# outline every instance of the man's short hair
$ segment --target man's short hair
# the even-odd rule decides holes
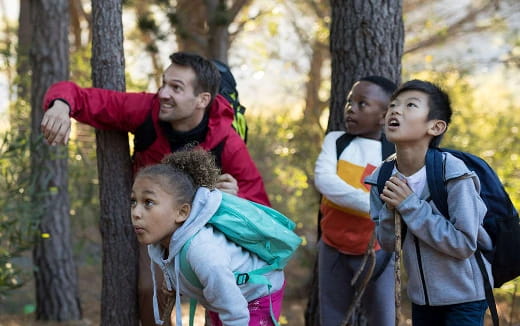
[[[214,64],[209,60],[197,54],[185,52],[177,52],[170,55],[170,59],[173,65],[174,64],[186,67],[190,67],[194,70],[196,78],[195,83],[193,84],[195,96],[203,92],[210,92],[212,101],[215,96],[216,96],[219,89],[221,77],[220,73]]]

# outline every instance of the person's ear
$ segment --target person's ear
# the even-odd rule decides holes
[[[209,104],[211,100],[211,94],[208,92],[202,92],[197,95],[198,100],[198,106],[201,108],[206,108]]]
[[[184,223],[189,216],[191,211],[191,205],[187,203],[183,203],[179,208],[178,213],[175,219],[176,224],[177,223]]]
[[[431,120],[429,123],[428,134],[434,136],[434,137],[437,136],[441,135],[445,132],[447,128],[447,124],[446,121],[435,119],[436,120]]]

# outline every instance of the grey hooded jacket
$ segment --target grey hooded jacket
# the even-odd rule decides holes
[[[492,249],[491,239],[482,225],[487,208],[479,195],[480,183],[475,173],[469,170],[463,162],[448,153],[443,153],[445,162],[445,176],[448,194],[449,219],[443,216],[431,200],[427,183],[422,194],[412,193],[396,207],[408,229],[402,243],[404,265],[408,276],[407,292],[410,299],[414,304],[438,306],[476,301],[485,299],[483,277],[474,255],[478,245],[484,249]],[[389,209],[380,198],[377,187],[378,168],[374,173],[365,179],[365,183],[372,185],[370,197],[370,214],[376,225],[377,239],[384,250],[395,251],[395,232],[394,211]],[[492,285],[491,265],[484,259]]]
[[[234,271],[249,272],[268,265],[254,254],[227,239],[224,234],[206,224],[215,213],[220,205],[223,194],[218,190],[210,190],[201,186],[194,197],[190,214],[186,221],[172,235],[168,252],[168,257],[164,259],[165,250],[158,244],[148,245],[148,252],[152,262],[156,264],[162,269],[168,290],[176,289],[176,325],[182,326],[180,306],[181,298],[193,298],[206,308],[219,314],[221,320],[224,326],[238,326],[247,325],[249,320],[248,302],[270,294],[267,286],[263,284],[246,283],[237,287]],[[179,262],[179,254],[183,246],[191,237],[191,242],[187,251],[186,259],[202,285],[202,289],[195,286],[181,273]],[[284,273],[280,269],[266,274],[272,286],[271,293],[281,289],[284,283]],[[154,310],[157,325],[163,324],[159,317],[156,299],[157,284],[155,284],[154,268],[152,268],[152,275],[154,279]]]

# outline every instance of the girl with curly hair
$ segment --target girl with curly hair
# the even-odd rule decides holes
[[[161,164],[145,167],[137,174],[132,188],[131,203],[131,212],[132,222],[139,242],[148,245],[148,253],[153,263],[159,265],[164,274],[167,290],[176,290],[176,306],[180,305],[180,296],[194,298],[209,311],[213,325],[241,325],[273,325],[270,309],[272,307],[274,315],[278,319],[281,308],[285,283],[283,270],[276,270],[265,274],[272,286],[270,290],[263,284],[248,283],[237,285],[234,272],[246,272],[258,269],[268,264],[257,256],[229,240],[219,231],[207,223],[217,210],[222,200],[222,193],[215,188],[220,173],[211,154],[203,150],[194,150],[175,152],[165,157]],[[179,253],[187,241],[190,242],[186,255],[186,259],[203,288],[196,287],[181,273]],[[157,292],[154,278],[154,310],[157,324],[163,324],[159,317],[156,297]],[[179,307],[177,313],[177,326],[181,323]]]

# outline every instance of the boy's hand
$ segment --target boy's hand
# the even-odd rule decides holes
[[[410,188],[405,180],[395,175],[385,182],[385,186],[380,196],[381,200],[385,202],[390,209],[394,209],[405,199],[413,192]]]
[[[229,174],[225,173],[225,174],[220,175],[218,181],[216,185],[216,188],[222,191],[235,195],[237,195],[238,191],[239,190],[237,181],[234,177]]]
[[[41,130],[49,145],[65,145],[68,141],[71,129],[71,120],[69,116],[70,108],[64,101],[56,100],[50,108],[44,114],[41,124]]]

